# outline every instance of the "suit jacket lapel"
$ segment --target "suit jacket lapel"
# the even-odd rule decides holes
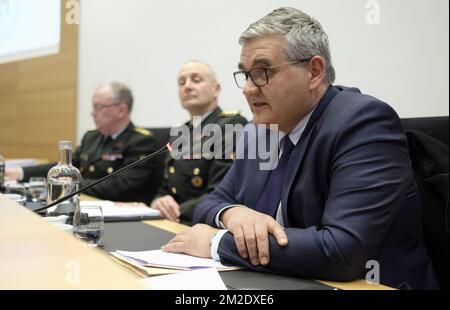
[[[305,133],[307,135],[303,135],[292,152],[286,170],[286,176],[285,176],[282,189],[281,202],[283,221],[285,228],[290,226],[287,214],[287,205],[289,193],[293,182],[298,171],[309,144],[309,141],[311,137],[313,130],[309,130],[309,131]]]
[[[290,191],[295,177],[301,166],[302,161],[310,143],[311,136],[322,113],[327,107],[333,99],[339,92],[337,88],[331,85],[316,107],[310,118],[306,127],[299,141],[292,152],[287,167],[286,176],[283,183],[281,201],[283,221],[285,228],[290,226],[287,214],[287,205]]]
[[[249,170],[255,172],[247,176],[247,181],[250,186],[251,190],[246,191],[246,195],[247,199],[244,199],[243,203],[252,208],[255,209],[258,202],[261,196],[264,191],[269,177],[272,170],[261,170],[260,165],[261,161],[258,159],[252,159],[247,161],[251,163]]]

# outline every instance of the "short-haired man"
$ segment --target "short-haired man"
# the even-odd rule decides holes
[[[193,213],[195,208],[224,176],[232,163],[231,156],[234,149],[234,140],[229,140],[233,145],[226,145],[224,140],[221,154],[215,154],[214,158],[205,158],[204,154],[199,152],[202,144],[209,138],[202,131],[209,126],[216,125],[222,134],[215,138],[225,139],[225,125],[245,125],[248,121],[236,112],[224,112],[218,105],[218,98],[221,89],[212,68],[204,62],[194,60],[186,63],[182,66],[178,75],[178,84],[179,96],[182,106],[190,114],[190,120],[183,125],[188,128],[191,142],[191,152],[188,157],[176,159],[169,156],[165,166],[165,176],[163,184],[151,206],[159,210],[168,220],[191,222]],[[231,154],[224,154],[229,150]]]
[[[157,147],[150,131],[143,128],[135,127],[131,120],[131,113],[133,105],[133,96],[131,91],[126,85],[116,82],[110,82],[102,85],[95,90],[92,99],[92,108],[91,115],[97,128],[87,132],[83,137],[80,145],[73,154],[73,165],[79,169],[83,178],[81,185],[83,187],[155,151]],[[117,201],[138,201],[148,203],[153,199],[162,177],[154,167],[154,161],[150,160],[130,169],[123,173],[113,177],[88,189],[83,193],[102,199]],[[26,167],[22,169],[7,169],[6,174],[7,178],[25,181],[34,176],[45,176],[53,164],[31,167]]]
[[[240,37],[242,46],[239,69],[235,74],[236,83],[241,87],[252,111],[254,124],[277,124],[280,132],[281,150],[277,167],[271,171],[259,169],[259,160],[237,159],[224,179],[196,210],[193,222],[201,223],[171,240],[162,250],[218,259],[223,263],[238,264],[254,270],[295,276],[338,281],[346,281],[365,277],[367,262],[378,261],[380,282],[388,286],[421,289],[437,288],[436,279],[423,242],[421,227],[421,205],[408,154],[406,138],[397,114],[390,106],[375,98],[363,94],[357,89],[331,85],[335,77],[328,45],[328,39],[319,22],[299,10],[291,8],[279,8],[251,25]]]

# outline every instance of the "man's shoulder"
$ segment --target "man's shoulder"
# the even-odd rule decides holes
[[[398,115],[393,108],[387,103],[376,97],[361,92],[358,88],[353,87],[335,86],[338,88],[339,92],[332,101],[334,103],[330,105],[330,110],[334,110],[332,114],[337,113],[342,115],[346,113],[350,117],[360,117],[369,114],[375,115],[380,114],[389,115],[395,117]]]
[[[237,123],[245,125],[248,121],[247,120],[244,116],[242,116],[239,110],[225,110],[220,112],[218,116],[219,118],[218,122],[224,124],[237,124]]]
[[[150,137],[154,136],[153,130],[152,132],[151,130],[141,127],[134,127],[132,133],[135,135],[143,137]]]
[[[83,137],[83,140],[90,139],[94,139],[102,135],[98,129],[90,129],[86,131]]]
[[[129,135],[126,139],[127,139],[127,144],[131,146],[137,146],[139,145],[147,148],[151,148],[155,146],[155,139],[153,131],[150,130],[142,127],[136,127],[132,128]]]
[[[335,96],[320,117],[318,127],[324,129],[323,132],[330,137],[335,136],[343,136],[343,132],[361,134],[364,129],[374,132],[383,132],[387,126],[392,130],[396,131],[401,129],[400,121],[397,113],[390,105],[375,97],[362,93],[357,88],[344,88]]]
[[[373,96],[366,94],[362,92],[358,88],[354,87],[336,86],[339,92],[334,99],[339,102],[347,104],[373,104],[374,101],[382,105],[386,105],[388,104],[379,99]]]

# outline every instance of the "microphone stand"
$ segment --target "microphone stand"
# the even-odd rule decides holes
[[[109,178],[121,173],[126,170],[142,163],[167,151],[171,151],[171,146],[169,143],[153,153],[146,156],[108,175],[95,181],[88,185],[76,191],[58,199],[45,206],[34,210],[34,212],[38,212],[47,209],[60,203],[68,199],[101,182]]]

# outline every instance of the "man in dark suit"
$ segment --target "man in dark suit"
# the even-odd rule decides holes
[[[231,157],[234,150],[233,145],[223,145],[221,154],[212,158],[206,158],[201,152],[201,147],[210,137],[202,131],[210,125],[217,125],[223,135],[215,137],[222,140],[225,133],[225,125],[246,124],[247,120],[236,112],[224,112],[218,105],[218,98],[220,91],[220,86],[211,67],[201,61],[189,61],[182,66],[178,76],[179,97],[183,108],[187,110],[190,115],[190,120],[183,125],[189,133],[192,147],[189,153],[178,159],[168,156],[165,165],[165,173],[163,183],[151,205],[154,208],[159,210],[168,220],[191,222],[194,209],[224,176],[232,163]]]
[[[100,86],[95,92],[92,98],[92,110],[91,115],[98,129],[89,131],[83,136],[81,144],[75,151],[73,155],[73,165],[79,169],[83,179],[81,186],[83,187],[127,165],[156,150],[156,145],[152,133],[148,130],[134,126],[130,119],[133,103],[132,91],[122,83],[112,82]],[[149,203],[153,198],[160,183],[161,175],[155,175],[152,160],[132,168],[127,171],[104,182],[100,183],[85,191],[84,193],[102,199],[118,201],[138,201]],[[52,164],[8,170],[6,175],[11,179],[16,179],[25,181],[34,176],[45,176],[49,169],[56,164]]]
[[[235,73],[236,84],[242,88],[253,114],[253,124],[277,124],[281,140],[279,161],[276,168],[270,171],[261,169],[261,159],[238,158],[220,184],[196,209],[193,222],[201,223],[170,241],[162,250],[218,259],[223,263],[237,264],[255,270],[302,277],[340,281],[364,278],[395,287],[436,288],[436,280],[422,240],[420,203],[407,149],[406,139],[397,115],[391,107],[375,98],[362,94],[358,89],[333,86],[335,75],[330,56],[327,36],[317,21],[299,10],[291,8],[279,8],[250,26],[241,36],[242,50],[239,71]],[[254,143],[244,143],[244,155]],[[269,131],[257,131],[264,136]]]

